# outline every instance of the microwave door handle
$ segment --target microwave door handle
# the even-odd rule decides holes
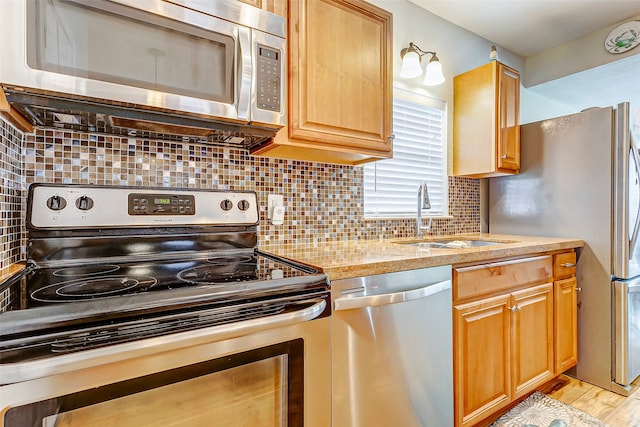
[[[632,259],[636,247],[638,236],[640,229],[640,204],[636,207],[638,211],[637,213],[633,231],[629,244],[629,254],[627,258]],[[636,178],[640,184],[640,154],[634,140],[634,137],[632,131],[630,134],[630,147],[632,154],[636,167]]]
[[[238,28],[238,39],[236,55],[239,60],[236,67],[236,75],[237,111],[237,118],[240,120],[250,121],[251,86],[252,76],[252,63],[251,40],[251,29],[240,26]]]

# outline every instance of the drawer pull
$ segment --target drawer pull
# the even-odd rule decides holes
[[[577,287],[574,289],[578,292],[581,292],[582,290],[582,288],[581,287]]]
[[[560,264],[561,267],[568,268],[575,268],[576,266],[576,264],[574,263],[564,263]]]
[[[517,306],[512,306],[507,309],[514,313],[517,311],[521,311],[521,307]]]

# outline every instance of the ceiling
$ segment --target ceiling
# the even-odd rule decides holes
[[[563,43],[583,36],[640,14],[640,0],[590,0],[451,0],[411,0],[411,1],[438,16],[470,31],[525,58]]]

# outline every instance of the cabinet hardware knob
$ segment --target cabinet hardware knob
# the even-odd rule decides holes
[[[572,268],[576,267],[576,264],[574,263],[564,263],[560,264],[561,267],[568,268]]]
[[[395,138],[395,134],[392,134],[387,138],[391,141],[393,141]]]
[[[507,159],[508,157],[506,154],[504,155],[502,155],[502,159]]]
[[[576,287],[575,290],[579,292],[583,291],[582,290],[582,288],[580,287]]]
[[[519,311],[522,309],[518,306],[511,306],[513,307],[508,307],[508,311],[509,310],[514,313],[517,311]]]

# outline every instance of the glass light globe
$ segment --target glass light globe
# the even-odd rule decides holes
[[[433,86],[438,85],[444,82],[445,80],[442,70],[442,66],[439,60],[432,58],[427,65],[426,72],[423,84],[427,86]]]
[[[422,74],[422,69],[420,65],[420,58],[417,52],[413,51],[408,51],[405,55],[402,60],[402,67],[400,73],[400,77],[405,78],[413,78],[418,76]]]

